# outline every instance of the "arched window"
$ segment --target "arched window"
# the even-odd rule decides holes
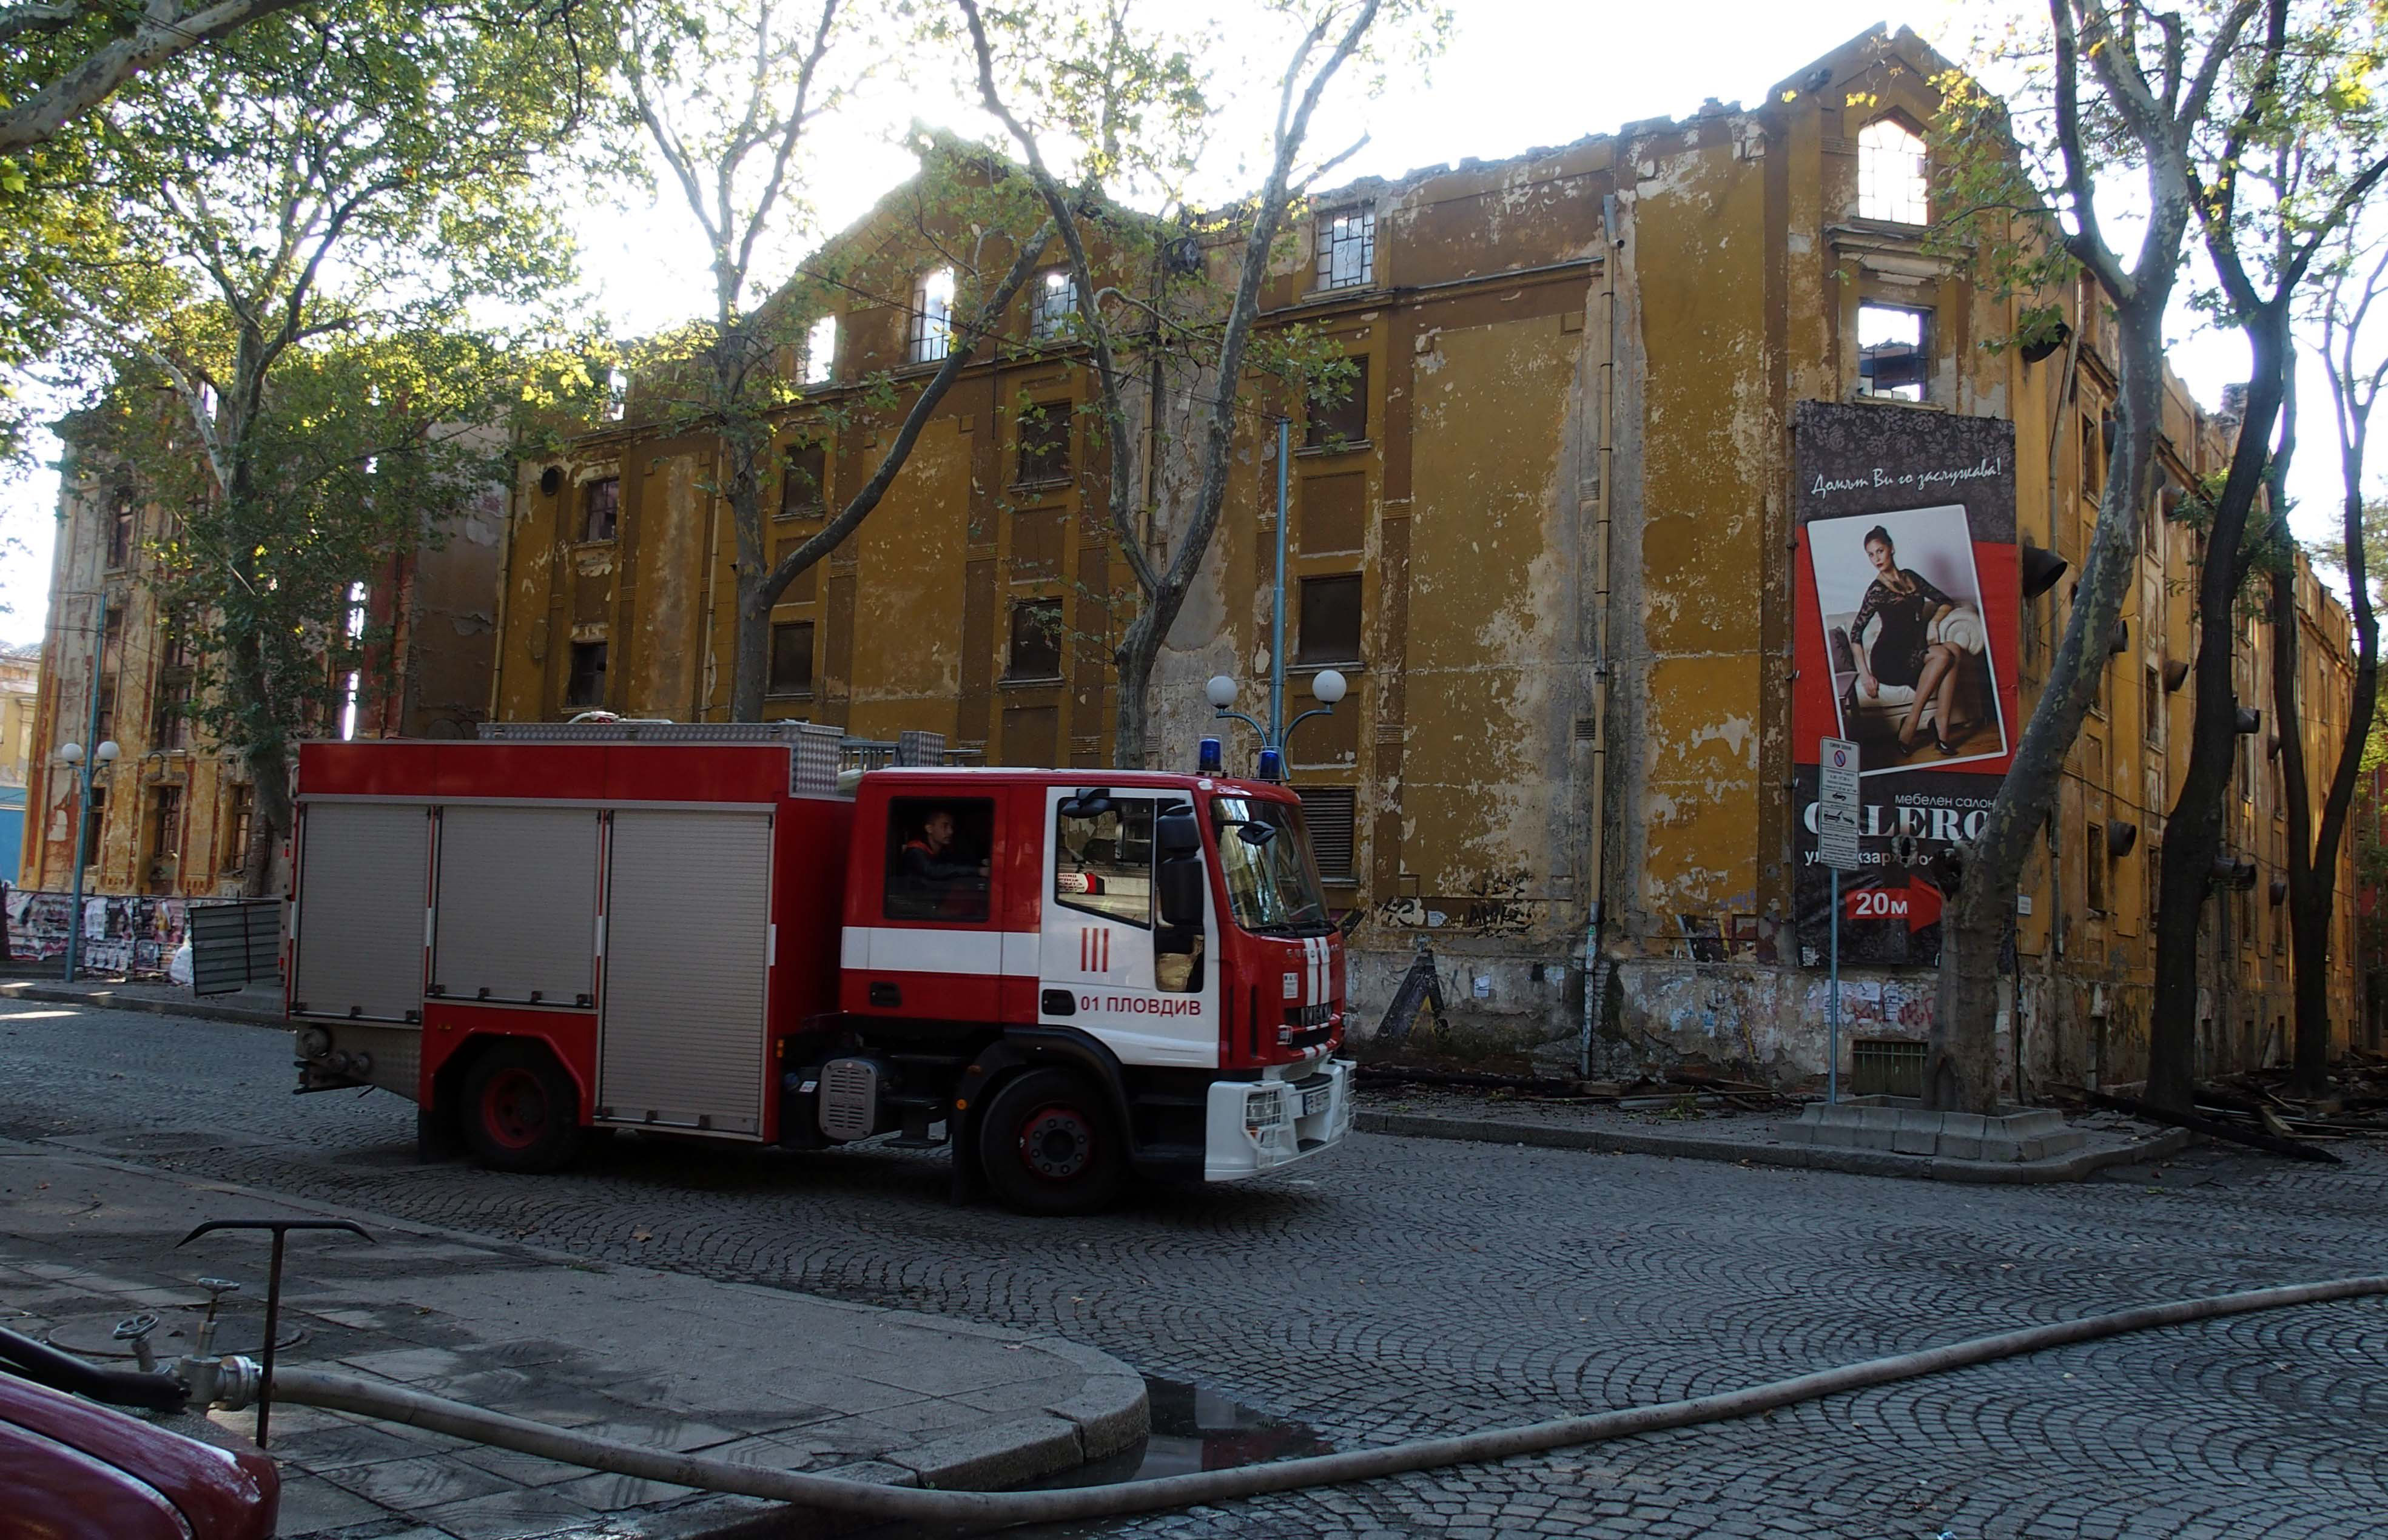
[[[1919,225],[1928,223],[1925,148],[1921,139],[1892,119],[1882,117],[1866,125],[1859,134],[1861,218]]]

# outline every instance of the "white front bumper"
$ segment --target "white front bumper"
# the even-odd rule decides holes
[[[1329,1059],[1301,1078],[1251,1081],[1220,1081],[1210,1086],[1206,1109],[1204,1178],[1210,1181],[1233,1180],[1277,1169],[1338,1143],[1350,1132],[1353,1119],[1352,1062]]]

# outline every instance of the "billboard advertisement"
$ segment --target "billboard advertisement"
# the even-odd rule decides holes
[[[1877,403],[1801,402],[1794,414],[1794,742],[1797,936],[1803,964],[1823,965],[1833,906],[1831,872],[1820,859],[1817,828],[1820,743],[1830,738],[1856,743],[1860,763],[1859,871],[1841,876],[1839,951],[1844,964],[1937,966],[1952,846],[1979,829],[2021,733],[2016,679],[2020,592],[2012,423]],[[1913,859],[1894,859],[1894,839],[1912,836]]]

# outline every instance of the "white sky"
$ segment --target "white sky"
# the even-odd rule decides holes
[[[1491,159],[1614,129],[1630,121],[1692,113],[1707,96],[1755,106],[1767,87],[1880,20],[1961,50],[1983,9],[1931,0],[1891,13],[1877,0],[1716,0],[1688,11],[1669,6],[1583,5],[1580,0],[1454,0],[1458,26],[1427,83],[1394,81],[1373,103],[1348,95],[1316,124],[1314,144],[1339,147],[1367,132],[1371,142],[1333,178],[1387,175],[1469,157]],[[589,207],[574,211],[597,310],[619,334],[641,333],[709,309],[703,251],[675,189],[662,188],[654,208]],[[810,189],[824,228],[844,225],[914,167],[910,157],[887,141],[913,115],[975,134],[984,126],[975,116],[959,116],[953,92],[925,88],[913,95],[882,93],[849,151],[835,158],[835,174]],[[42,629],[56,504],[56,475],[47,471],[0,486],[0,642],[37,641]],[[2328,467],[2326,399],[2317,384],[2308,389],[2308,447],[2302,458],[2300,533],[2313,539],[2334,528],[2335,473]],[[2246,369],[2245,350],[2233,337],[2194,334],[2185,323],[2174,364],[2208,405]]]

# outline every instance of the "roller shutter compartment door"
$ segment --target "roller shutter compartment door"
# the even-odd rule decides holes
[[[604,990],[599,1116],[612,1121],[759,1135],[766,1065],[763,1025],[768,916],[769,817],[766,814],[622,810],[614,813],[607,881]]]
[[[302,834],[294,1009],[305,1014],[404,1022],[420,1012],[422,999],[428,814],[424,807],[314,802],[306,806]]]
[[[431,975],[435,995],[454,999],[570,1006],[592,1003],[598,822],[594,810],[480,807],[452,804],[441,810],[437,918]]]

